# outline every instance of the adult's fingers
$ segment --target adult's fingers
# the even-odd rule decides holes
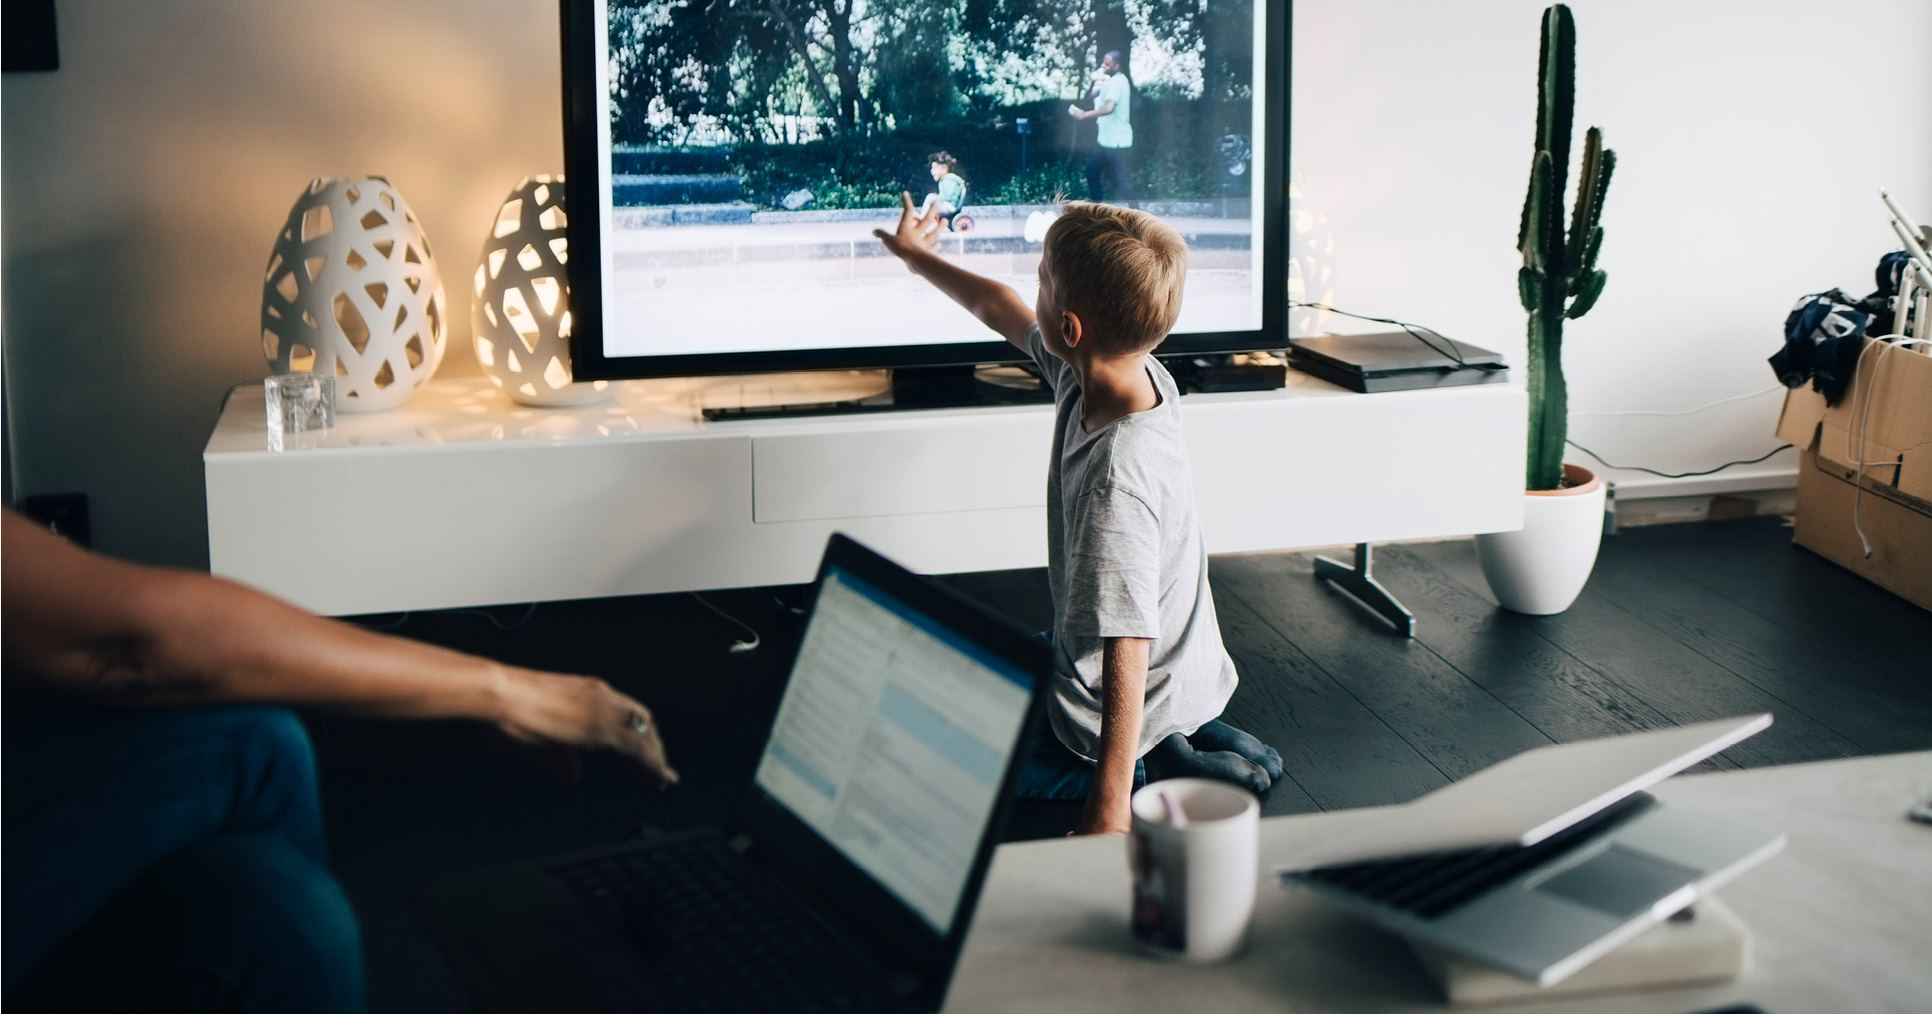
[[[615,727],[609,742],[617,750],[643,767],[645,771],[663,785],[675,784],[680,778],[668,762],[655,717],[640,703],[606,686],[610,698],[608,719]]]

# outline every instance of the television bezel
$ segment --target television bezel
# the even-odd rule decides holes
[[[1024,362],[1025,356],[1004,340],[686,354],[609,356],[604,350],[602,257],[577,255],[566,259],[573,330],[569,343],[575,380],[614,380],[800,371],[884,369],[994,364]],[[1265,135],[1254,149],[1273,155],[1262,160],[1261,323],[1256,329],[1175,334],[1155,349],[1156,356],[1181,356],[1286,348],[1287,165],[1289,154],[1291,0],[1257,0],[1267,11],[1262,128]],[[560,0],[565,180],[596,179],[595,171],[608,171],[598,153],[594,5],[607,0]],[[570,252],[601,250],[602,214],[576,214],[573,207],[565,225]]]

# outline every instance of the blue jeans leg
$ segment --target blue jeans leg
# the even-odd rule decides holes
[[[346,1010],[360,1007],[361,972],[353,918],[324,898],[323,837],[312,750],[300,722],[290,712],[262,708],[225,708],[196,711],[73,714],[24,727],[10,714],[4,774],[4,980],[9,995],[96,916],[121,921],[133,919],[118,897],[139,883],[138,898],[185,898],[152,885],[148,878],[174,873],[191,883],[208,867],[191,862],[190,852],[220,839],[245,838],[255,843],[237,853],[227,844],[210,853],[236,863],[236,883],[248,881],[265,914],[283,904],[317,913],[316,928],[331,940],[317,946],[317,960],[354,960],[337,976],[353,982],[356,999]],[[275,917],[264,914],[260,933],[229,933],[231,970],[249,976],[277,974],[272,957],[242,945],[269,940]],[[189,936],[191,920],[178,912],[149,912],[154,937]],[[238,903],[211,894],[196,918],[237,910]],[[87,977],[112,981],[113,954],[99,954]]]
[[[1015,794],[1018,799],[1084,800],[1091,791],[1094,780],[1095,766],[1062,745],[1049,729],[1042,729],[1029,745],[1016,781]],[[1145,763],[1137,760],[1134,775],[1134,785],[1137,789],[1146,782]]]
[[[1015,794],[1017,798],[1057,800],[1084,800],[1092,789],[1095,766],[1061,744],[1050,728],[1042,728],[1028,745],[1016,783]],[[1146,777],[1144,761],[1136,761],[1134,787],[1145,785]],[[1035,637],[1050,646],[1053,641],[1053,630],[1049,629],[1037,633]]]
[[[188,847],[133,883],[55,952],[8,1000],[22,1011],[129,1010],[314,1014],[347,1014],[363,1010],[364,990],[359,934],[354,914],[336,881],[304,851],[273,835],[222,835]]]

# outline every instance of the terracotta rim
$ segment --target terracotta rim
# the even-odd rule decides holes
[[[1557,497],[1589,494],[1601,487],[1601,480],[1594,472],[1579,465],[1565,463],[1562,467],[1564,479],[1570,484],[1563,488],[1552,490],[1528,490],[1526,495],[1538,497]]]

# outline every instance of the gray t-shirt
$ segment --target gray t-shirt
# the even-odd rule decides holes
[[[1026,346],[1056,396],[1056,428],[1048,484],[1048,571],[1055,613],[1051,724],[1061,743],[1088,760],[1096,760],[1101,722],[1103,640],[1114,636],[1151,639],[1138,757],[1172,733],[1190,734],[1221,713],[1237,685],[1236,672],[1222,642],[1208,580],[1207,558],[1198,520],[1179,411],[1179,392],[1171,375],[1150,356],[1146,366],[1161,401],[1156,407],[1123,417],[1089,434],[1084,428],[1084,397],[1072,368],[1045,349],[1036,324],[1026,334]]]

